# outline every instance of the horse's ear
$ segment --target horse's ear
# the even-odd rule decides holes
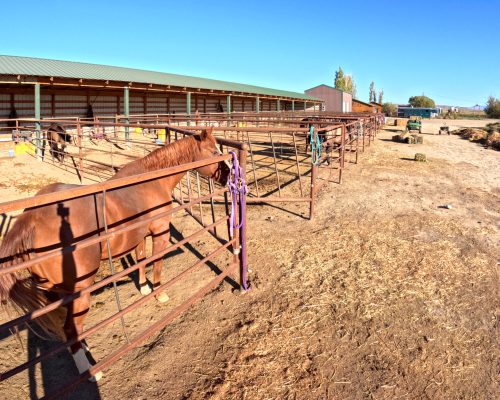
[[[206,129],[204,129],[200,135],[201,140],[206,140],[207,138],[208,137],[213,135],[213,127],[209,127]]]

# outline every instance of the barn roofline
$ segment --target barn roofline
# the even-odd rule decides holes
[[[152,71],[129,68],[95,64],[28,57],[0,55],[0,82],[5,83],[36,83],[66,86],[122,88],[126,85],[132,90],[191,92],[195,93],[231,95],[246,97],[258,97],[287,100],[294,100],[321,103],[322,100],[300,93],[238,83]]]

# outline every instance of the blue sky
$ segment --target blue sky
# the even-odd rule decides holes
[[[435,99],[438,104],[453,104],[467,106],[485,103],[489,95],[500,96],[500,0],[453,1],[445,0],[404,2],[395,0],[351,1],[273,1],[189,1],[130,0],[114,1],[57,1],[51,0],[24,1],[2,1],[0,54],[50,58],[139,68],[246,83],[301,92],[320,83],[333,84],[334,71],[341,65],[346,73],[353,73],[360,100],[368,100],[369,82],[374,81],[377,90],[384,89],[384,101],[406,102],[411,95],[425,94]]]

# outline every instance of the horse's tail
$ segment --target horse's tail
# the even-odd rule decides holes
[[[35,284],[31,276],[26,277],[25,271],[15,271],[13,272],[0,275],[0,302],[5,311],[9,312],[9,306],[19,313],[28,313],[38,309],[47,305],[49,302],[43,290],[39,289]],[[12,228],[5,236],[0,246],[0,270],[28,259],[29,254],[32,250],[35,228],[34,224],[30,222],[30,218],[23,214],[18,219]],[[42,315],[34,320],[46,334],[51,337],[61,336],[61,325],[58,318],[52,312]]]

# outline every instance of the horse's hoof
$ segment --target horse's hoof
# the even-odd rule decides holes
[[[164,303],[168,301],[169,301],[169,296],[165,293],[167,292],[162,292],[157,295],[156,296],[157,301],[162,302],[160,303]]]
[[[98,382],[103,376],[103,375],[102,371],[97,372],[94,376],[93,376],[88,379],[91,382]]]
[[[140,292],[141,294],[145,296],[145,295],[149,295],[152,291],[151,287],[146,283],[142,284],[141,283]]]

